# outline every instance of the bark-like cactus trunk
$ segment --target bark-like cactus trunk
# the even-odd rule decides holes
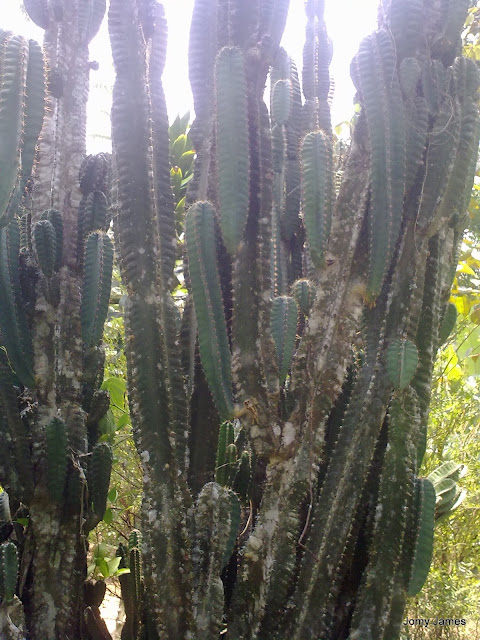
[[[2,359],[0,413],[5,425],[3,443],[17,451],[14,467],[2,469],[1,483],[28,522],[24,530],[16,529],[20,561],[17,593],[23,604],[26,624],[16,632],[20,638],[26,631],[33,640],[77,640],[90,637],[85,616],[84,586],[88,545],[86,535],[103,518],[111,464],[110,445],[99,442],[98,422],[108,409],[108,394],[98,391],[103,375],[102,331],[108,304],[113,254],[108,230],[108,164],[105,157],[85,159],[86,113],[90,69],[87,45],[100,26],[106,7],[105,0],[52,2],[29,0],[25,4],[30,16],[44,30],[45,78],[37,59],[30,55],[23,101],[18,104],[23,114],[22,153],[36,147],[28,112],[36,106],[43,125],[39,138],[33,181],[26,183],[25,168],[21,166],[17,201],[11,201],[6,216],[11,220],[1,231],[3,240],[1,256],[3,283],[11,291],[10,312],[0,317],[0,330],[12,368]],[[45,79],[47,90],[47,109],[43,114],[43,84]]]

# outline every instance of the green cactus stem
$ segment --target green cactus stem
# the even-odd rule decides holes
[[[33,245],[39,267],[46,278],[51,278],[58,261],[57,258],[57,245],[55,228],[49,220],[41,220],[34,224],[32,229]]]
[[[420,591],[424,584],[428,574],[431,562],[433,551],[435,508],[436,495],[434,486],[429,480],[423,478],[416,481],[415,486],[416,492],[419,498],[419,503],[417,515],[418,519],[415,550],[412,560],[412,575],[408,587],[408,594],[411,596],[415,595]]]
[[[8,542],[0,545],[0,595],[6,604],[12,604],[16,588],[19,565],[17,547],[13,542]]]
[[[222,486],[228,486],[228,471],[229,464],[227,452],[229,447],[234,443],[234,430],[233,423],[229,421],[221,423],[219,431],[215,471],[215,481]]]
[[[78,25],[80,37],[82,44],[88,44],[98,32],[102,23],[106,8],[106,0],[86,0],[79,5]]]
[[[286,125],[290,117],[292,98],[292,89],[290,80],[286,79],[280,79],[274,84],[271,100],[271,116],[274,122],[279,125]]]
[[[326,249],[332,221],[332,214],[334,197],[333,166],[333,151],[331,138],[322,132],[318,131],[306,135],[302,143],[301,151],[302,169],[302,210],[312,261],[316,269],[324,266]]]
[[[62,260],[63,242],[63,219],[61,214],[58,210],[50,209],[42,213],[40,220],[49,222],[53,226],[55,235],[55,259],[53,267],[53,270],[58,271],[60,268]]]
[[[194,607],[196,611],[198,640],[209,640],[220,633],[222,626],[224,600],[223,587],[220,575],[224,565],[233,550],[232,537],[234,542],[237,532],[233,533],[232,525],[239,524],[239,509],[238,498],[229,490],[215,483],[208,483],[203,488],[198,498],[195,510],[195,535],[193,545],[193,557],[195,588]]]
[[[377,503],[374,516],[375,524],[369,551],[369,559],[365,575],[357,597],[351,627],[351,638],[366,639],[376,637],[381,637],[386,620],[384,613],[393,598],[394,584],[392,577],[395,573],[400,559],[406,521],[407,507],[411,490],[411,481],[415,452],[414,442],[419,419],[415,392],[409,386],[403,394],[393,398],[389,411],[388,422],[388,444],[384,458]]]
[[[24,97],[27,77],[28,55],[29,51],[28,44],[24,38],[10,34],[6,37],[0,53],[0,191],[0,225],[4,226],[8,219],[5,214],[10,201],[14,195],[21,165],[21,148],[25,106]]]
[[[307,279],[299,279],[293,283],[291,290],[293,298],[295,299],[301,312],[306,316],[308,316],[315,300],[316,292],[315,284],[311,281]]]
[[[214,218],[213,207],[207,202],[197,202],[188,209],[185,222],[185,232],[190,276],[196,316],[198,324],[200,355],[206,378],[221,417],[228,418],[232,415],[233,407],[230,353],[223,307],[223,303],[216,257]]]
[[[405,119],[403,102],[396,67],[396,59],[395,46],[391,36],[386,30],[381,30],[362,41],[354,63],[355,71],[355,80],[360,93],[365,112],[371,153],[371,198],[368,213],[369,237],[369,278],[367,288],[367,296],[370,302],[374,302],[379,293],[391,261],[399,233],[402,217],[405,182]]]
[[[21,184],[20,191],[23,196],[26,187],[30,183],[32,172],[35,162],[36,148],[43,122],[45,103],[45,73],[43,53],[39,44],[33,40],[29,40],[29,51],[25,93],[26,91],[21,157]]]
[[[246,224],[249,200],[249,137],[247,123],[247,108],[244,60],[242,50],[237,47],[225,47],[219,52],[215,66],[215,98],[216,106],[215,115],[218,161],[218,172],[219,216],[223,240],[228,251],[232,256],[236,253]]]
[[[32,344],[24,304],[21,298],[21,290],[19,278],[19,262],[20,232],[18,222],[14,218],[7,227],[0,228],[0,328],[9,358],[18,377],[23,385],[30,388],[34,387],[33,363]]]
[[[110,239],[106,233],[97,231],[89,235],[86,242],[84,258],[84,272],[81,315],[82,323],[82,336],[84,343],[88,346],[94,346],[101,340],[104,324],[107,314],[110,294],[113,265],[113,247]]]
[[[271,330],[275,345],[279,372],[280,384],[284,384],[289,370],[295,346],[298,317],[298,307],[294,298],[283,296],[274,299],[272,304],[271,319]]]
[[[416,346],[410,340],[402,339],[396,339],[389,346],[386,353],[387,369],[387,373],[394,387],[399,390],[404,390],[409,384],[413,378],[418,365],[418,352]]]
[[[94,513],[100,521],[104,516],[109,488],[113,457],[111,446],[105,442],[99,442],[93,449],[88,465],[88,483],[89,497]]]

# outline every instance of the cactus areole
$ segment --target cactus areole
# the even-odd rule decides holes
[[[109,211],[114,210],[115,249],[127,295],[125,318],[130,413],[144,480],[142,524],[118,550],[126,618],[121,640],[394,640],[399,637],[407,595],[419,592],[428,573],[434,540],[435,486],[417,475],[425,449],[432,371],[436,353],[456,320],[447,302],[465,225],[478,148],[477,66],[462,56],[460,37],[470,0],[380,0],[378,30],[363,40],[350,68],[361,108],[347,153],[332,131],[329,106],[331,46],[320,0],[305,0],[307,21],[302,74],[280,44],[289,8],[289,0],[194,0],[188,61],[196,116],[188,133],[195,150],[194,175],[188,186],[184,219],[175,213],[170,172],[168,121],[162,79],[168,39],[163,5],[156,0],[110,0],[108,20],[116,76],[112,109],[112,156],[85,156],[85,126],[89,71],[88,44],[102,24],[106,0],[24,0],[31,19],[45,31],[44,52],[33,42],[0,30],[0,485],[0,513],[6,537],[0,545],[0,636],[38,640],[95,640],[109,637],[97,610],[105,585],[85,587],[87,536],[103,517],[112,463],[112,448],[100,436],[99,421],[108,409],[108,396],[99,389],[103,376],[102,332],[108,308],[113,256]],[[179,267],[189,294],[180,309],[172,296]],[[263,100],[266,82],[270,83],[270,109]]]

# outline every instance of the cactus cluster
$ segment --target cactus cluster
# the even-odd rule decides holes
[[[0,31],[0,479],[16,508],[29,515],[26,531],[15,530],[5,493],[1,496],[0,596],[11,607],[16,593],[26,602],[27,624],[33,638],[96,637],[97,598],[82,611],[82,590],[86,567],[85,534],[101,520],[105,507],[113,455],[99,424],[110,403],[100,387],[103,374],[102,331],[108,308],[113,252],[109,234],[110,178],[113,174],[115,241],[125,287],[129,398],[135,441],[143,468],[142,539],[134,532],[127,548],[118,550],[127,572],[121,576],[127,616],[124,640],[211,638],[220,634],[233,640],[397,639],[407,594],[419,591],[430,568],[435,518],[457,505],[459,469],[444,469],[431,479],[417,477],[425,447],[432,369],[437,349],[456,322],[448,297],[465,223],[464,215],[473,178],[480,131],[476,97],[479,81],[476,64],[462,57],[458,39],[469,1],[383,0],[378,31],[363,40],[351,68],[361,108],[346,161],[332,131],[329,110],[331,45],[325,28],[323,1],[307,0],[302,84],[292,59],[279,47],[289,7],[289,0],[195,0],[188,58],[196,116],[189,134],[195,150],[195,168],[185,196],[183,174],[170,170],[170,153],[190,172],[193,155],[183,139],[170,146],[166,105],[161,80],[165,61],[167,28],[163,7],[157,0],[110,0],[109,23],[116,76],[112,112],[113,163],[105,155],[84,157],[85,105],[88,92],[88,43],[100,26],[106,0],[29,0],[24,4],[32,19],[46,31],[49,109],[45,110],[45,67],[39,45]],[[172,297],[181,255],[188,298],[177,308]],[[264,86],[270,76],[270,110],[264,102]]]
[[[108,409],[109,397],[99,390],[103,376],[103,349],[101,342],[108,306],[114,249],[109,236],[109,159],[103,155],[85,157],[85,114],[88,80],[88,43],[98,29],[105,13],[105,0],[87,1],[77,13],[77,2],[32,0],[24,4],[31,18],[46,31],[45,54],[37,43],[0,30],[0,411],[1,431],[0,482],[5,491],[2,495],[1,597],[10,606],[16,592],[25,605],[26,625],[32,637],[62,638],[71,631],[77,638],[84,637],[82,593],[86,569],[86,534],[103,518],[112,462],[111,444],[100,442],[99,422]],[[61,72],[65,93],[54,90],[53,71]],[[75,54],[64,57],[73,43]],[[8,495],[14,509],[8,514]],[[76,96],[74,100],[63,99],[64,94]]]
[[[420,590],[431,562],[436,492],[430,480],[416,477],[424,452],[432,367],[437,349],[456,320],[447,302],[478,145],[477,71],[456,45],[467,3],[446,2],[439,11],[424,11],[423,0],[381,2],[379,31],[363,40],[351,67],[361,109],[347,161],[331,130],[329,107],[331,46],[324,23],[323,2],[308,0],[302,91],[295,64],[279,46],[289,2],[204,0],[195,1],[190,37],[190,75],[196,114],[190,133],[196,154],[194,175],[188,187],[184,225],[184,272],[189,294],[177,327],[170,294],[174,265],[175,225],[180,223],[171,198],[165,105],[160,80],[167,41],[162,5],[154,0],[111,0],[109,25],[116,72],[112,118],[117,207],[116,236],[122,274],[128,293],[127,316],[129,392],[136,442],[144,468],[143,541],[146,605],[157,634],[166,638],[210,638],[220,633],[231,639],[397,638],[407,594]],[[438,493],[451,508],[459,497],[453,478],[444,478]],[[263,88],[270,73],[270,111],[263,102]]]

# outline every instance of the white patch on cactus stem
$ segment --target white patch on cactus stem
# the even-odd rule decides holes
[[[279,425],[275,424],[272,429],[275,436],[277,436],[277,437],[281,435],[281,428]]]
[[[309,316],[308,323],[308,327],[311,332],[317,332],[320,326],[321,322],[321,316],[318,312],[314,314]]]
[[[289,446],[295,439],[296,431],[294,426],[292,422],[286,422],[283,429],[283,445],[285,446]]]
[[[146,251],[144,247],[140,247],[138,250],[138,253],[141,255],[143,255],[145,252]]]
[[[156,510],[153,509],[148,512],[148,520],[149,524],[157,520],[157,515],[158,515]]]
[[[264,518],[263,528],[270,538],[272,537],[279,519],[279,513],[278,509],[274,508],[266,512]]]
[[[149,462],[150,458],[150,456],[149,451],[145,450],[141,452],[140,456],[142,461],[146,463],[147,462]]]
[[[262,541],[255,535],[251,535],[248,541],[247,547],[247,551],[257,551],[261,548],[262,544]]]

